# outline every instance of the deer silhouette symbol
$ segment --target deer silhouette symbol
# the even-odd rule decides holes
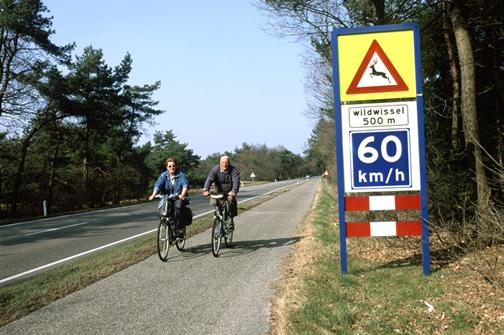
[[[389,84],[390,83],[390,79],[387,77],[386,73],[378,71],[376,71],[375,66],[377,63],[377,59],[373,60],[373,64],[369,67],[372,71],[370,74],[371,77],[375,76],[379,76],[384,78],[388,80]]]

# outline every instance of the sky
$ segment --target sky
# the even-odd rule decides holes
[[[296,154],[302,154],[313,125],[305,115],[306,99],[302,58],[305,48],[300,42],[275,37],[268,33],[267,19],[249,0],[147,0],[143,1],[123,0],[43,0],[53,19],[54,34],[50,40],[60,45],[76,42],[75,55],[80,55],[86,46],[102,49],[107,63],[110,67],[118,66],[128,51],[132,55],[133,62],[129,85],[152,84],[161,80],[161,87],[152,98],[160,103],[157,108],[166,111],[155,119],[156,126],[146,128],[139,145],[152,140],[155,131],[173,130],[179,142],[188,143],[188,148],[203,158],[213,153],[233,151],[244,143],[255,145],[265,144],[270,148],[282,146]]]

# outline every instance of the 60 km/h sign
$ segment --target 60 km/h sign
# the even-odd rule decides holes
[[[352,147],[357,149],[352,152],[351,163],[353,165],[352,184],[353,188],[363,187],[367,189],[375,187],[380,188],[384,186],[398,187],[402,186],[407,187],[411,185],[411,176],[409,150],[402,150],[409,147],[409,134],[406,129],[397,131],[383,132],[355,132],[351,134]]]
[[[343,152],[348,154],[343,157],[344,171],[353,171],[344,175],[345,192],[382,191],[392,190],[397,191],[420,191],[420,169],[418,131],[417,106],[416,101],[401,101],[397,102],[354,104],[341,105],[341,127]]]
[[[346,29],[336,29],[332,35],[333,68],[337,157],[341,266],[343,274],[347,271],[346,256],[346,238],[362,236],[422,236],[423,273],[430,274],[430,257],[429,252],[423,118],[423,101],[420,64],[419,31],[417,24],[402,24]],[[422,221],[346,222],[346,210],[371,211],[376,210],[421,210]],[[382,195],[393,191],[393,195]],[[397,194],[405,191],[409,194]],[[353,195],[357,193],[369,195]]]

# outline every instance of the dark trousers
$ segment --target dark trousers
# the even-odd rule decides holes
[[[180,218],[182,211],[182,209],[186,207],[189,203],[189,201],[188,199],[184,199],[184,200],[179,199],[174,202],[174,217],[176,221],[176,225],[177,229],[182,228],[180,224]]]
[[[237,216],[237,202],[236,197],[232,198],[232,201],[229,202],[229,214],[231,218]]]

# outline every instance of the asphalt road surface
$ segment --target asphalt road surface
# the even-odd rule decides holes
[[[235,220],[236,229],[232,248],[223,249],[219,258],[212,257],[210,242],[210,229],[187,240],[185,253],[170,248],[169,262],[163,263],[155,255],[145,260],[77,292],[69,295],[21,319],[0,328],[0,334],[208,334],[265,334],[269,331],[270,300],[274,294],[271,284],[280,277],[279,266],[283,258],[289,254],[292,245],[299,241],[295,234],[309,211],[316,191],[319,185],[319,179],[314,179],[239,215]]]
[[[157,200],[137,205],[64,216],[0,226],[0,285],[5,285],[76,258],[80,257],[115,244],[147,234],[156,229],[158,221],[157,206]],[[252,186],[242,188],[238,195],[238,201],[242,202],[265,193],[300,182],[300,180],[289,180],[279,182]],[[195,194],[191,199],[191,207],[195,216],[211,211],[208,199]]]

